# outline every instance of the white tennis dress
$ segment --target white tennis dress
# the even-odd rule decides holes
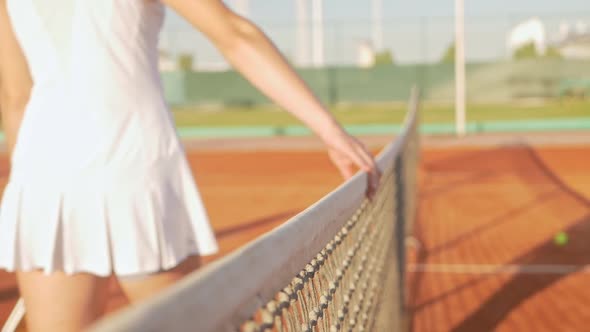
[[[12,159],[12,172],[0,206],[0,267],[9,270],[25,270],[64,271],[68,273],[87,272],[102,276],[116,274],[121,276],[147,273],[172,268],[190,254],[208,255],[217,251],[217,245],[183,150],[164,100],[158,69],[158,37],[164,15],[163,5],[157,0],[7,0],[11,22],[29,64],[34,81],[31,97],[26,109]]]

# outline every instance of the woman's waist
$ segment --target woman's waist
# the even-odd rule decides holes
[[[88,159],[83,156],[72,156],[63,160],[59,155],[54,158],[43,158],[35,157],[25,160],[13,159],[10,177],[10,183],[61,186],[79,185],[96,187],[113,186],[135,186],[148,183],[168,174],[174,174],[174,168],[179,164],[179,158],[183,158],[182,150],[177,152],[167,155],[154,156],[150,158],[140,157],[123,159],[119,158],[106,158],[102,156],[97,156],[93,159]]]
[[[119,163],[132,162],[136,160],[155,160],[175,153],[182,150],[179,139],[173,126],[162,124],[157,126],[142,124],[114,125],[110,127],[93,123],[82,123],[65,126],[58,123],[48,123],[44,126],[30,121],[21,127],[17,138],[13,157],[16,161],[23,160],[28,162],[35,161],[51,163],[55,162],[60,164],[66,162],[76,164],[76,161],[101,162],[115,161]]]
[[[131,99],[126,98],[86,98],[80,94],[69,97],[56,92],[47,93],[38,89],[32,94],[24,114],[19,132],[19,141],[23,140],[32,145],[38,145],[57,144],[66,146],[85,144],[91,147],[98,145],[119,144],[135,140],[147,144],[151,143],[155,140],[168,140],[175,135],[175,129],[165,102],[161,99],[148,96],[144,98]]]
[[[76,108],[82,108],[92,106],[96,107],[125,108],[130,105],[151,105],[159,108],[166,107],[162,85],[158,82],[151,82],[147,80],[136,79],[130,80],[112,80],[104,82],[99,82],[88,80],[83,81],[62,79],[60,80],[48,79],[36,81],[31,92],[30,101],[39,100],[43,107]]]

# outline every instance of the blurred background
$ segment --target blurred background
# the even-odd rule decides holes
[[[239,0],[226,0],[227,5],[259,25],[346,128],[376,150],[388,143],[402,129],[411,89],[416,84],[421,90],[420,132],[430,136],[407,140],[396,157],[395,178],[417,200],[413,232],[396,249],[406,267],[397,271],[407,287],[398,289],[407,302],[398,304],[407,310],[407,331],[580,331],[590,324],[588,285],[590,270],[590,37],[590,3],[586,0]],[[208,40],[170,10],[160,37],[159,62],[167,101],[171,107],[181,137],[186,139],[187,154],[222,250],[212,261],[269,231],[317,201],[343,182],[314,138],[285,138],[276,136],[304,136],[310,134],[297,119],[276,107],[229,66]],[[19,297],[14,275],[0,272],[0,322],[5,320]],[[119,310],[129,303],[113,282],[108,311]],[[10,158],[0,154],[0,187],[7,183]],[[395,211],[411,211],[414,199],[398,195],[395,202],[412,203]],[[400,166],[399,161],[415,158],[420,145],[419,166]],[[288,253],[272,252],[288,260],[300,251]],[[468,138],[456,138],[462,122]]]
[[[412,85],[419,84],[426,106],[424,118],[426,123],[448,123],[453,121],[455,94],[455,29],[454,2],[450,0],[433,2],[415,1],[410,3],[387,0],[299,0],[274,2],[259,0],[228,0],[227,4],[262,27],[323,101],[332,107],[341,120],[349,124],[397,122],[402,120],[390,112],[392,105],[406,101]],[[587,100],[590,95],[590,8],[584,0],[544,1],[521,0],[517,1],[469,1],[465,6],[465,28],[466,92],[468,123],[526,119],[580,119],[590,117]],[[230,68],[213,46],[200,34],[170,11],[161,38],[160,67],[163,74],[167,100],[175,108],[179,126],[238,125],[242,119],[191,119],[190,112],[212,108],[231,110],[253,109],[273,111],[268,100]],[[298,123],[285,115],[275,115],[273,120],[262,119],[257,123],[249,120],[244,124],[277,125]],[[353,118],[339,112],[362,109],[365,118]],[[378,104],[389,104],[389,112],[384,111]]]

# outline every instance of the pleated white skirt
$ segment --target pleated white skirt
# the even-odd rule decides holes
[[[75,181],[66,184],[49,179],[33,181],[10,180],[5,190],[0,210],[0,267],[10,270],[28,271],[39,269],[47,273],[62,271],[69,274],[84,272],[102,276],[114,274],[121,276],[144,274],[173,268],[190,255],[208,255],[217,252],[217,245],[203,205],[184,156],[178,156],[168,166],[158,170],[151,176],[136,178],[106,180],[97,178]]]

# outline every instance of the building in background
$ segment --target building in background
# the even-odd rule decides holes
[[[559,30],[556,37],[548,41],[547,32],[544,24],[539,18],[533,18],[519,24],[509,32],[507,40],[509,54],[512,56],[520,49],[529,45],[534,45],[537,56],[546,56],[548,50],[556,51],[559,56],[565,59],[577,60],[582,59],[590,59],[590,30],[586,22],[580,21],[573,23],[563,23],[559,26]]]
[[[507,40],[509,54],[512,55],[519,49],[526,45],[533,44],[537,54],[542,55],[546,53],[548,41],[545,27],[542,21],[538,18],[532,18],[519,24],[509,32]]]
[[[363,41],[358,44],[358,54],[357,63],[358,67],[365,68],[369,68],[375,66],[375,51],[371,43],[367,41]]]
[[[563,57],[567,59],[571,59],[590,60],[590,33],[588,33],[583,35],[573,36],[563,41],[557,45],[559,52]]]
[[[159,57],[158,61],[159,69],[162,72],[172,72],[178,70],[178,65],[176,60],[166,52],[162,50],[159,50]]]
[[[569,59],[586,59],[586,60],[590,59],[590,32],[585,34],[572,36],[562,41],[556,45],[560,53],[564,58]]]
[[[590,59],[590,30],[585,22],[579,21],[575,24],[563,23],[560,27],[559,39],[553,45],[558,49],[560,54],[566,59],[578,60],[579,59]]]

